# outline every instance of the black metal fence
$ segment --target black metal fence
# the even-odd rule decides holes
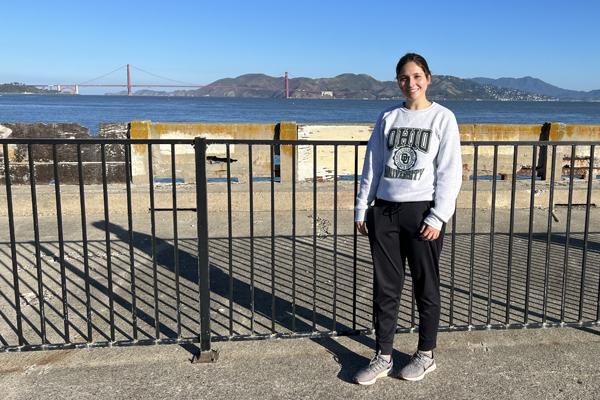
[[[319,141],[32,139],[2,139],[4,207],[0,216],[5,232],[0,232],[0,349],[6,351],[166,343],[200,343],[201,350],[210,351],[211,341],[357,334],[371,332],[372,282],[368,241],[355,231],[352,211],[366,142]],[[600,216],[595,213],[599,170],[594,163],[597,142],[463,142],[464,179],[456,213],[448,225],[441,262],[442,330],[598,325],[600,318],[600,232],[596,230]],[[418,318],[409,278],[402,296],[397,332],[416,331]],[[106,150],[109,144],[123,155],[125,183],[110,183]],[[53,176],[50,182],[37,180],[35,150],[43,148],[52,155]],[[82,159],[83,150],[100,152],[100,165],[88,166]],[[76,166],[78,185],[60,184],[67,164],[71,172]],[[100,185],[89,185],[86,181],[86,168],[100,169]],[[61,148],[76,147],[77,163],[61,160]],[[146,166],[144,182],[130,183],[141,162]],[[18,177],[30,185],[13,185],[14,174],[25,166],[27,174]],[[26,154],[18,168],[12,164],[16,154]]]

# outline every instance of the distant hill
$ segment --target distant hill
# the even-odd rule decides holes
[[[401,99],[402,95],[395,81],[379,81],[368,75],[345,73],[332,78],[289,78],[289,92],[291,98],[327,98],[350,99]],[[171,95],[187,96],[233,97],[284,98],[284,77],[273,77],[262,74],[247,74],[238,77],[221,79],[198,89],[171,92]],[[428,94],[433,100],[454,99],[477,100],[553,100],[548,96],[541,96],[523,92],[513,89],[501,88],[455,77],[438,75],[434,76]]]
[[[434,100],[480,100],[523,101],[554,101],[558,100],[573,101],[600,101],[600,90],[586,92],[569,90],[559,88],[532,77],[491,79],[483,78],[464,79],[446,75],[434,75],[427,96]],[[289,93],[291,98],[308,99],[322,98],[353,99],[399,99],[403,98],[395,81],[379,81],[366,74],[345,73],[332,78],[289,78]],[[137,90],[134,95],[159,96],[243,97],[258,98],[284,98],[284,78],[255,73],[231,78],[220,79],[201,88],[192,90],[178,90],[171,92],[148,90]],[[116,94],[126,95],[124,91]]]
[[[36,86],[31,86],[16,82],[10,83],[0,84],[0,93],[13,94],[24,94],[28,93],[41,94],[55,94],[59,92],[37,88]]]
[[[174,92],[160,91],[145,89],[140,89],[142,90],[137,90],[133,91],[133,95],[138,96],[172,96]],[[121,91],[112,93],[105,93],[105,95],[114,95],[125,96],[129,93],[125,90]]]
[[[427,93],[429,97],[435,100],[505,100],[528,101],[543,101],[554,100],[552,97],[527,93],[519,90],[507,88],[499,88],[491,85],[481,84],[467,79],[463,79],[452,76],[442,75],[434,75],[430,86]]]
[[[491,85],[500,88],[509,88],[523,91],[529,93],[539,94],[557,98],[561,100],[576,100],[587,101],[600,100],[600,90],[587,91],[589,92],[563,89],[547,83],[539,79],[527,76],[520,78],[503,78],[495,79],[479,77],[470,79],[480,84]]]

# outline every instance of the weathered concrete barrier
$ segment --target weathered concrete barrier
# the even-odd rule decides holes
[[[264,124],[198,123],[160,123],[148,121],[134,121],[129,124],[101,124],[100,137],[144,139],[191,139],[201,137],[212,139],[315,140],[368,140],[373,128],[372,124],[298,124],[291,122]],[[589,141],[600,140],[600,125],[568,125],[560,123],[539,124],[463,124],[459,125],[462,141],[506,141],[507,145],[498,146],[497,175],[502,179],[510,179],[513,169],[514,141]],[[229,164],[232,178],[238,183],[248,182],[250,165],[253,177],[269,179],[271,175],[271,146],[252,145],[252,160],[249,160],[249,145],[231,144],[228,159],[225,145],[210,145],[207,151],[207,177],[225,179]],[[44,137],[71,138],[90,137],[87,129],[75,124],[1,124],[0,136],[39,138]],[[517,175],[530,176],[534,173],[543,179],[549,178],[551,171],[552,148],[540,147],[534,161],[532,146],[519,146],[515,169]],[[587,177],[591,155],[589,146],[578,146],[573,160],[570,146],[556,146],[555,174],[557,178],[573,171],[576,177]],[[186,183],[195,183],[195,161],[193,145],[175,145],[177,180]],[[78,183],[76,146],[58,145],[59,177],[63,184]],[[358,160],[358,174],[362,169],[365,147],[338,146],[337,176],[353,176],[355,172],[355,156]],[[171,176],[171,144],[152,145],[153,176],[156,181],[170,180]],[[35,145],[33,151],[38,183],[49,183],[53,181],[53,159],[51,146]],[[10,145],[8,154],[11,161],[11,175],[14,183],[26,183],[28,179],[27,145]],[[124,149],[122,145],[106,145],[108,182],[125,182]],[[282,184],[292,182],[292,146],[274,146],[274,174]],[[131,171],[134,184],[148,184],[148,145],[132,145]],[[84,181],[91,184],[99,183],[101,179],[99,146],[83,145]],[[296,181],[313,180],[313,146],[298,145],[296,149]],[[317,146],[316,180],[332,180],[335,171],[333,146]],[[478,146],[477,176],[487,178],[493,174],[494,146]],[[463,179],[470,180],[474,174],[474,146],[463,146]],[[595,162],[594,175],[600,173],[600,162]],[[596,148],[595,159],[599,160],[600,148]],[[0,179],[3,179],[3,165],[0,165]]]
[[[130,138],[135,139],[192,139],[199,137],[211,139],[297,140],[297,126],[294,122],[267,123],[243,123],[239,124],[225,123],[155,123],[148,121],[133,121],[130,125]],[[229,159],[227,159],[226,145],[212,145],[207,148],[207,176],[214,178],[226,178],[227,163],[230,163],[231,175],[241,182],[246,182],[248,178],[249,161],[247,145],[229,145]],[[176,149],[176,162],[177,176],[187,183],[195,182],[195,162],[193,146],[178,145]],[[134,183],[148,183],[148,148],[144,145],[132,145],[132,174]],[[271,177],[271,163],[270,146],[253,146],[251,163],[254,177]],[[153,161],[154,175],[158,178],[171,176],[171,145],[159,145],[157,151],[153,151]],[[275,155],[279,161],[275,176],[285,175],[287,180],[291,179],[291,150],[289,145],[279,148],[275,147]]]
[[[188,138],[203,137],[213,139],[233,139],[332,140],[367,141],[370,136],[374,124],[298,124],[291,122],[272,124],[153,123],[149,121],[131,122],[131,138]],[[459,124],[461,141],[506,141],[507,145],[498,147],[497,174],[503,179],[510,179],[513,165],[513,145],[507,142],[524,141],[589,141],[600,140],[600,125],[568,125],[560,123],[538,124]],[[248,145],[230,145],[230,160],[227,160],[225,146],[213,145],[208,148],[207,177],[224,178],[229,161],[232,177],[239,182],[246,182],[248,178]],[[541,147],[533,166],[533,147],[519,147],[515,174],[531,176],[532,170],[543,179],[550,178],[551,149]],[[577,177],[585,177],[589,168],[590,152],[588,147],[579,147],[571,163],[571,146],[557,146],[556,151],[556,177],[569,174],[572,167]],[[334,146],[317,146],[317,180],[333,180],[334,169]],[[313,146],[301,146],[297,147],[296,181],[313,180]],[[269,177],[271,172],[269,146],[253,146],[253,177]],[[291,146],[283,146],[275,149],[279,162],[276,166],[275,176],[280,177],[281,182],[290,182],[292,178],[291,156],[292,152]],[[337,171],[339,176],[352,176],[355,170],[355,146],[339,146]],[[133,158],[134,182],[147,182],[147,147],[135,146]],[[178,156],[177,173],[185,182],[193,183],[194,157],[192,148],[186,148],[182,157]],[[493,171],[494,146],[480,146],[478,150],[478,176],[489,177]],[[155,174],[170,177],[170,148],[166,146],[152,156]],[[473,176],[473,146],[463,146],[463,176],[466,181]],[[358,173],[362,171],[365,148],[357,147]],[[596,162],[595,173],[600,173],[600,162]],[[596,148],[595,158],[600,160],[600,149]]]
[[[88,129],[77,124],[65,123],[41,124],[5,123],[0,125],[0,138],[23,138],[32,139],[41,138],[78,139],[91,137]],[[77,149],[75,145],[56,145],[59,179],[62,184],[79,184]],[[37,182],[41,184],[48,184],[54,182],[54,158],[52,145],[33,145],[31,149]],[[22,184],[29,183],[29,161],[27,144],[12,144],[7,147],[10,164],[11,180],[13,184]],[[102,182],[101,157],[100,145],[81,145],[81,154],[84,182],[88,184],[97,184]],[[125,150],[123,145],[113,145],[107,144],[105,148],[107,183],[125,182]],[[123,139],[128,137],[128,124],[105,123],[100,125],[99,137],[117,139]],[[0,163],[0,182],[5,182],[4,163]]]
[[[157,139],[205,137],[215,139],[355,140],[367,140],[371,134],[372,124],[336,125],[299,125],[289,122],[274,124],[215,124],[155,123],[138,121],[130,124],[102,124],[100,132],[101,137]],[[498,147],[497,173],[501,178],[497,185],[496,207],[501,208],[511,207],[511,179],[514,156],[514,144],[523,141],[600,140],[600,125],[568,125],[555,123],[539,125],[474,124],[460,125],[462,141],[507,141],[507,145]],[[232,210],[245,212],[249,211],[248,181],[250,164],[254,178],[271,178],[270,146],[256,145],[249,161],[248,145],[231,145],[228,159],[224,145],[212,145],[207,150],[207,174],[209,178],[225,178],[228,163],[236,183],[232,184]],[[556,146],[554,204],[568,204],[568,184],[563,178],[573,170],[574,176],[587,178],[591,154],[589,146],[578,146],[572,160],[570,146]],[[515,169],[517,174],[530,176],[533,172],[547,181],[536,184],[535,203],[537,207],[548,207],[549,183],[551,168],[552,150],[541,146],[534,165],[533,146],[519,146]],[[57,145],[57,151],[63,213],[79,214],[79,192],[77,187],[68,185],[78,184],[76,145]],[[38,190],[38,206],[40,215],[54,215],[56,208],[52,182],[54,178],[52,146],[34,145],[33,152]],[[17,184],[29,182],[27,145],[9,145],[8,150],[12,176],[15,215],[31,215],[31,201],[28,187]],[[103,213],[103,194],[100,185],[102,177],[99,145],[81,145],[88,213]],[[124,149],[122,145],[106,145],[106,155],[111,213],[125,213],[126,205]],[[88,129],[72,124],[2,124],[0,128],[1,137],[19,137],[40,138],[45,137],[74,138],[89,137]],[[195,161],[193,145],[176,145],[176,176],[183,185],[178,185],[178,207],[195,208]],[[148,145],[132,145],[132,201],[135,213],[147,213],[150,206],[148,194]],[[298,145],[296,149],[297,210],[310,210],[312,206],[313,146]],[[334,208],[332,190],[334,146],[317,146],[317,172],[319,209],[330,210]],[[273,147],[279,160],[274,174],[280,178],[274,196],[277,211],[289,210],[291,205],[292,146]],[[491,205],[491,182],[494,148],[490,146],[479,146],[477,176],[483,178],[478,187],[476,207],[487,208]],[[365,147],[350,145],[338,147],[338,176],[354,176],[356,158],[360,175]],[[472,202],[473,146],[463,146],[463,187],[458,200],[458,208],[470,208]],[[155,181],[171,181],[171,145],[153,145],[152,160]],[[210,213],[227,211],[226,183],[208,182],[208,204]],[[270,205],[270,182],[254,182],[254,211],[268,213]],[[340,179],[338,189],[338,210],[351,210],[354,203],[354,182]],[[514,205],[518,208],[529,208],[530,192],[529,180],[517,180]],[[169,184],[156,187],[155,207],[171,208],[172,195]],[[581,180],[574,183],[572,204],[586,204],[587,183]],[[7,215],[6,196],[4,189],[0,193],[0,215]],[[591,199],[591,204],[600,204],[598,184],[596,179]],[[594,176],[598,174],[600,149],[596,149]],[[0,162],[0,182],[4,179],[4,164]]]
[[[461,141],[503,141],[508,142],[531,141],[600,141],[600,125],[568,125],[560,123],[546,123],[542,124],[459,124]],[[374,125],[353,124],[355,125],[298,125],[298,140],[368,140]],[[541,148],[536,158],[536,165],[532,165],[533,157],[533,148],[520,146],[516,163],[516,174],[520,176],[525,175],[531,176],[533,168],[542,179],[550,178],[551,152],[546,148]],[[589,147],[577,147],[576,156],[571,164],[571,146],[557,146],[556,163],[556,177],[569,174],[571,165],[575,168],[575,176],[585,177],[589,168],[590,154]],[[498,147],[497,174],[503,179],[510,179],[512,174],[514,149],[512,143]],[[317,176],[322,179],[333,179],[333,147],[324,146],[318,148]],[[494,146],[479,146],[477,176],[491,177],[493,170]],[[298,149],[298,179],[312,179],[312,146],[305,146]],[[354,171],[354,148],[350,146],[338,148],[338,170],[340,175],[352,175]],[[473,176],[474,154],[474,146],[462,146],[463,177],[466,181]],[[358,148],[358,173],[362,172],[362,164],[365,148]],[[595,148],[595,160],[600,160],[600,148]],[[600,162],[595,162],[595,174],[600,173]]]

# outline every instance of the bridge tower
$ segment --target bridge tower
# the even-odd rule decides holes
[[[127,95],[130,96],[132,95],[132,86],[130,72],[130,64],[127,64]]]
[[[286,70],[285,75],[284,81],[285,83],[285,98],[288,99],[289,99],[289,86],[288,77],[288,73]]]

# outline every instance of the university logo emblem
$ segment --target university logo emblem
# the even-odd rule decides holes
[[[414,149],[408,146],[405,146],[398,148],[394,155],[394,163],[399,170],[403,171],[410,170],[414,165],[417,159],[417,155]]]

